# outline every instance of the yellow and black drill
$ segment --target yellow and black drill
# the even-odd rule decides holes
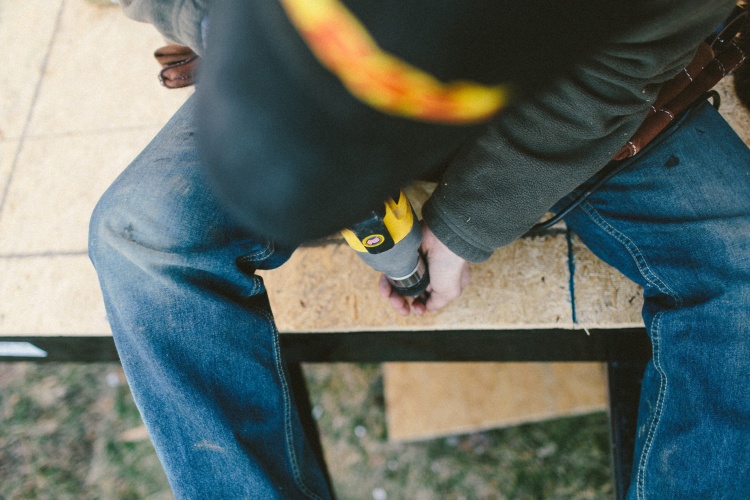
[[[388,198],[381,209],[373,210],[368,218],[341,231],[348,244],[354,249],[367,265],[380,272],[384,273],[396,292],[404,296],[413,296],[424,302],[427,298],[426,290],[429,283],[429,272],[424,259],[420,252],[422,237],[421,227],[412,206],[404,192],[400,191],[397,196]]]

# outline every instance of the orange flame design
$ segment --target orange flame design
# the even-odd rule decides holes
[[[280,0],[290,20],[321,64],[338,76],[342,83],[354,96],[374,108],[386,113],[423,121],[460,124],[486,120],[499,111],[508,101],[508,88],[502,85],[488,86],[468,81],[441,82],[431,75],[382,50],[355,16],[337,0]]]

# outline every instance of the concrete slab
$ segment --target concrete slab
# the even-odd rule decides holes
[[[0,3],[0,67],[4,69],[0,73],[0,139],[17,139],[21,136],[29,114],[33,99],[44,69],[44,65],[54,33],[63,0],[40,0],[32,2],[6,1]]]
[[[2,206],[2,197],[8,183],[14,160],[19,144],[19,140],[0,140],[0,209]]]
[[[6,202],[0,215],[0,256],[64,252],[84,252],[87,247],[88,221],[98,199],[115,178],[141,150],[157,132],[159,128],[149,128],[144,130],[35,140],[27,139],[17,163]]]
[[[152,56],[153,52],[165,43],[160,34],[150,25],[135,22],[125,17],[118,6],[111,7],[80,0],[66,2],[52,48],[44,80],[35,108],[29,131],[32,136],[45,136],[60,134],[77,134],[144,126],[162,126],[191,93],[192,89],[169,90],[160,86],[157,76],[160,67]]]

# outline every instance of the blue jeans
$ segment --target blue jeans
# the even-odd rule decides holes
[[[652,342],[653,358],[646,370],[642,387],[633,473],[628,498],[734,499],[747,498],[750,491],[745,478],[750,477],[750,151],[712,106],[703,104],[678,128],[564,219],[595,254],[644,287],[643,318]]]
[[[89,253],[99,275],[111,328],[129,384],[176,497],[194,499],[329,498],[326,482],[305,439],[287,383],[277,335],[261,278],[254,275],[254,270],[275,268],[289,258],[290,251],[277,251],[269,241],[257,241],[235,224],[213,197],[197,158],[192,121],[194,103],[192,97],[104,194],[94,212],[90,227]]]
[[[291,253],[255,239],[237,226],[212,196],[197,157],[192,124],[194,104],[191,98],[103,196],[91,220],[90,255],[98,272],[113,333],[130,386],[177,498],[328,498],[324,477],[307,445],[287,385],[276,332],[262,281],[253,270],[279,267]],[[645,287],[644,318],[653,342],[654,358],[644,378],[631,497],[636,498],[740,498],[746,490],[750,453],[750,152],[711,107],[705,105],[675,134],[614,179],[565,219],[596,254]]]

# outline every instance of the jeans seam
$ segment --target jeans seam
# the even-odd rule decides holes
[[[659,388],[654,415],[652,417],[644,447],[639,459],[636,480],[636,496],[640,499],[645,498],[645,484],[646,464],[653,447],[654,438],[662,417],[666,396],[668,377],[662,366],[661,359],[661,322],[664,312],[659,310],[655,315],[652,321],[651,335],[652,345],[652,358],[654,366],[659,376]],[[683,299],[662,279],[652,271],[645,258],[635,242],[604,219],[589,202],[585,202],[580,207],[598,227],[617,240],[628,252],[635,262],[639,272],[647,282],[654,286],[661,292],[671,297],[677,306],[682,306]]]
[[[652,271],[645,258],[635,242],[626,235],[615,228],[601,216],[589,202],[586,202],[580,207],[594,222],[598,226],[608,234],[621,243],[631,256],[636,264],[641,275],[645,280],[655,287],[661,292],[671,297],[675,302],[678,307],[682,306],[683,300],[680,295],[676,292],[661,278]]]
[[[269,241],[263,248],[254,253],[247,254],[240,256],[237,260],[243,263],[256,262],[262,259],[266,259],[272,255],[274,251],[273,245]]]
[[[636,480],[636,488],[637,498],[642,499],[646,499],[645,490],[645,485],[646,465],[653,447],[654,438],[662,417],[668,382],[668,377],[661,364],[661,345],[660,341],[661,321],[664,313],[661,311],[656,314],[652,323],[652,340],[653,352],[652,357],[654,366],[659,376],[659,391],[657,397],[656,407],[649,429],[639,461]]]
[[[275,252],[275,248],[271,242],[267,242],[263,248],[253,253],[243,255],[237,258],[237,263],[249,264],[257,262],[261,260],[267,259]],[[249,293],[251,296],[259,293],[263,291],[263,287],[256,278],[254,282],[252,291]]]
[[[296,485],[303,494],[309,498],[322,500],[322,498],[305,485],[302,479],[295,451],[293,437],[291,400],[288,386],[282,364],[279,338],[279,334],[277,330],[272,316],[266,312],[262,313],[271,326],[272,330],[274,355],[277,373],[280,381],[283,395],[285,436],[288,454],[292,470],[292,472]]]

